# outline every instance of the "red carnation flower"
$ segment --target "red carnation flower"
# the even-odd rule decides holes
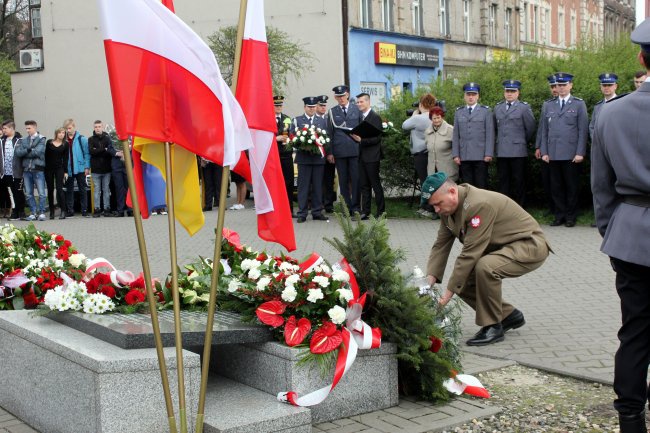
[[[166,300],[165,299],[164,293],[161,291],[159,291],[154,294],[158,297],[158,302],[163,303],[165,303]]]
[[[71,241],[67,240],[64,240],[64,246],[66,247],[70,247],[72,245]]]
[[[126,295],[125,298],[125,302],[129,305],[133,305],[139,303],[144,302],[145,298],[145,294],[140,291],[135,289],[131,289]]]
[[[145,289],[145,283],[143,274],[140,274],[139,277],[130,283],[129,282],[129,287],[132,289]]]
[[[27,293],[23,295],[23,297],[24,305],[26,309],[32,309],[37,307],[39,303],[38,297],[34,294],[33,290],[29,289],[31,290]]]
[[[104,285],[101,289],[101,293],[108,297],[112,299],[115,298],[116,294],[115,290],[112,286],[108,285]]]
[[[260,253],[257,257],[256,260],[262,262],[266,260],[267,260],[268,256],[264,253]]]
[[[431,346],[429,350],[434,353],[437,353],[441,348],[443,344],[442,340],[434,336],[429,337],[429,338],[431,342]]]
[[[55,237],[55,241],[58,242],[63,242],[65,240],[63,236],[62,235],[58,235]]]

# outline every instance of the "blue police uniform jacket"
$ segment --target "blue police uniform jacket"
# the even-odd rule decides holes
[[[350,137],[350,135],[338,127],[354,128],[360,123],[361,115],[360,111],[353,103],[349,103],[346,115],[344,115],[342,108],[338,105],[330,109],[328,113],[328,131],[331,141],[331,152],[335,158],[342,157],[359,157],[359,144]]]
[[[311,124],[306,114],[304,114],[294,118],[292,125],[292,132],[295,133],[295,131],[312,125],[318,128],[326,130],[327,125],[323,118],[315,114],[312,118]],[[298,164],[303,164],[320,165],[325,163],[325,157],[298,149],[296,149],[296,153],[295,162]],[[324,149],[326,154],[328,153],[327,147]]]
[[[588,118],[586,106],[583,100],[571,95],[562,110],[559,97],[546,105],[541,115],[543,121],[539,123],[541,128],[540,149],[542,155],[548,155],[550,160],[564,161],[573,160],[576,155],[585,156],[588,132]]]
[[[488,106],[476,104],[470,115],[467,106],[458,107],[455,113],[454,122],[452,144],[452,157],[460,157],[461,161],[483,161],[485,157],[490,157],[494,156],[494,122],[492,113]]]
[[[495,106],[494,110],[494,114],[497,137],[496,142],[496,156],[505,158],[524,157],[528,157],[528,144],[533,139],[536,129],[536,122],[531,107],[525,102],[515,100],[508,109],[506,101],[502,101]]]

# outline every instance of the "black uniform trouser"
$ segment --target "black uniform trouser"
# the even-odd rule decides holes
[[[326,161],[324,166],[323,183],[323,204],[326,211],[331,211],[333,208],[333,204],[336,200],[336,192],[334,188],[335,171],[336,167],[335,164],[330,163]]]
[[[569,160],[564,161],[549,161],[551,187],[552,195],[555,207],[555,219],[559,221],[568,221],[575,222],[577,215],[578,196],[579,188],[580,164],[573,163]]]
[[[551,186],[550,169],[549,164],[543,161],[544,160],[539,160],[542,185],[545,193],[545,197],[548,204],[549,211],[553,214],[555,214],[555,205],[553,199]]]
[[[354,215],[355,212],[359,212],[359,175],[358,171],[359,167],[359,157],[335,157],[336,170],[338,174],[340,192],[351,214]]]
[[[617,396],[614,402],[614,407],[620,414],[629,415],[635,415],[644,410],[646,403],[650,398],[650,391],[647,380],[648,370],[650,363],[650,267],[635,264],[611,257],[612,266],[616,274],[616,288],[621,302],[622,324],[618,332],[618,337],[620,344],[615,356],[614,389]]]
[[[484,161],[461,161],[460,171],[461,177],[464,183],[468,183],[478,188],[487,189],[488,185],[488,164]]]
[[[14,177],[9,175],[5,175],[2,180],[3,189],[4,188],[10,187],[11,189],[14,201],[14,208],[12,212],[12,217],[19,217],[24,215],[25,203],[25,198],[23,190],[23,179]]]
[[[111,178],[114,182],[116,199],[116,209],[118,213],[123,213],[125,209],[126,205],[126,199],[128,188],[128,182],[126,172],[124,168],[119,170],[113,170]]]
[[[87,211],[87,196],[86,192],[87,186],[85,172],[74,174],[70,174],[65,184],[66,188],[66,198],[67,212],[71,214],[74,213],[74,185],[75,179],[79,190],[80,198],[80,202],[81,212],[84,213]]]
[[[525,195],[525,176],[527,157],[501,157],[497,159],[497,167],[499,183],[499,192],[509,197],[523,207]]]
[[[280,163],[287,195],[288,199],[288,202],[291,213],[293,213],[294,191],[294,164],[292,156],[288,155],[289,156],[280,156]]]
[[[220,191],[223,167],[209,161],[204,168],[203,166],[203,180],[205,183],[205,208],[212,209],[213,205],[218,207],[219,201]]]
[[[380,177],[380,162],[367,162],[359,161],[359,168],[360,189],[361,201],[361,214],[370,215],[371,213],[371,201],[372,193],[374,191],[376,207],[376,212],[375,216],[378,217],[385,212],[385,206],[384,193]]]
[[[51,169],[46,169],[44,173],[47,189],[48,201],[50,208],[50,212],[54,212],[55,207],[54,204],[54,188],[56,185],[56,201],[61,211],[65,211],[66,207],[63,190],[64,168],[62,167]]]
[[[312,216],[320,216],[322,213],[322,186],[324,165],[298,164],[298,216],[307,218],[309,210],[309,198],[311,189],[311,210]]]

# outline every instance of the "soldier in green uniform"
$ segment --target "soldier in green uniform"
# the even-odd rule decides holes
[[[453,243],[457,238],[464,245],[456,261],[446,289],[439,302],[444,307],[456,293],[476,312],[475,321],[482,329],[466,343],[472,346],[486,345],[502,341],[507,330],[519,328],[525,324],[523,313],[502,299],[502,279],[518,277],[539,268],[544,262],[551,250],[544,234],[538,223],[513,200],[502,194],[477,188],[467,184],[458,185],[447,178],[446,173],[440,172],[428,177],[422,187],[422,200],[428,202],[441,217],[437,239],[432,248],[427,265],[427,277],[430,284],[442,281],[443,275]]]

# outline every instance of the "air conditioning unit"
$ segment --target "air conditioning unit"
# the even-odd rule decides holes
[[[42,60],[42,49],[27,49],[25,50],[20,50],[19,55],[19,65],[21,70],[39,69],[42,68],[43,63]]]

